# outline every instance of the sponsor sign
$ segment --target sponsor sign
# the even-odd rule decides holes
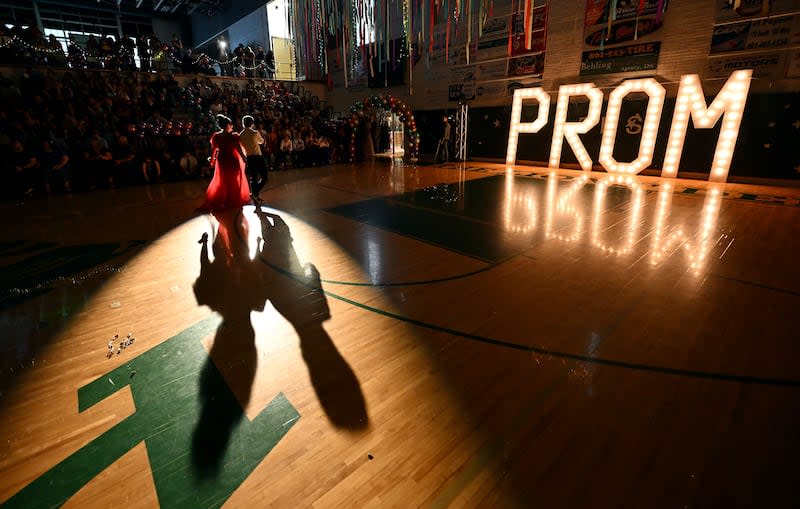
[[[639,13],[639,0],[617,0],[616,19],[618,21],[635,18],[638,16],[646,16],[653,15],[657,12],[658,0],[645,0],[644,7],[641,13]],[[608,24],[609,0],[587,0],[585,23],[587,27],[591,26]]]
[[[737,2],[733,0],[716,0],[716,6],[715,18],[717,22],[724,22],[742,20],[756,17],[780,15],[780,14],[795,13],[800,11],[800,0],[741,0]]]
[[[502,17],[500,18],[493,18],[487,19],[482,28],[482,34],[480,39],[481,41],[490,39],[503,38],[507,39],[509,35],[509,26],[507,17]]]
[[[643,11],[639,13],[639,0],[617,0],[616,17],[609,30],[608,16],[609,8],[609,0],[587,0],[584,35],[585,50],[602,46],[607,47],[636,41],[645,42],[650,42],[653,38],[652,34],[661,28],[664,20],[664,15],[657,19],[658,0],[645,0]]]
[[[525,21],[523,13],[515,13],[512,17],[512,21],[515,36],[512,40],[512,56],[544,51],[546,42],[546,30],[548,11],[547,5],[540,7],[534,8],[532,15],[532,35],[531,48],[527,50],[526,45],[525,29],[524,25]]]
[[[747,69],[753,69],[753,77],[772,79],[777,79],[782,77],[785,65],[786,52],[771,52],[752,55],[742,56],[722,57],[709,59],[704,75],[705,78],[721,78],[729,76],[733,71]]]
[[[516,77],[534,75],[542,75],[544,64],[544,53],[538,53],[538,54],[522,56],[509,59],[507,77]]]
[[[712,37],[711,54],[740,51],[765,50],[783,48],[796,44],[800,41],[798,30],[800,23],[800,16],[780,16],[776,17],[715,26]]]
[[[655,70],[657,68],[660,49],[660,42],[650,42],[603,50],[596,50],[583,52],[581,66],[580,75],[585,76]]]

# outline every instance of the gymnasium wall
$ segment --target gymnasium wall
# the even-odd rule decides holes
[[[267,21],[266,9],[266,5],[262,5],[246,16],[234,23],[227,29],[228,33],[230,48],[232,50],[240,44],[247,46],[253,43],[264,46],[265,50],[269,49],[269,29]],[[253,46],[254,51],[257,46]]]
[[[265,6],[267,0],[225,0],[222,5],[218,14],[214,16],[209,16],[205,14],[196,13],[191,16],[191,21],[193,40],[195,46],[201,45],[224,31],[229,27],[256,10]]]
[[[788,179],[800,177],[800,158],[793,149],[800,140],[800,0],[744,1],[742,14],[734,11],[727,0],[671,0],[662,15],[657,14],[658,0],[645,0],[645,11],[635,20],[639,0],[618,0],[618,17],[611,32],[601,33],[608,25],[602,14],[607,0],[535,1],[535,5],[546,10],[546,32],[543,44],[523,56],[532,63],[526,70],[512,64],[521,57],[509,56],[506,45],[504,62],[491,46],[491,34],[482,36],[468,66],[459,56],[459,48],[451,45],[448,62],[444,63],[444,48],[434,51],[432,66],[421,60],[413,66],[411,87],[407,78],[403,85],[379,89],[337,86],[328,94],[330,102],[343,113],[361,96],[389,92],[413,107],[421,135],[421,153],[432,153],[441,134],[441,113],[454,112],[458,101],[447,93],[460,86],[470,109],[469,155],[474,158],[504,158],[514,88],[540,86],[550,93],[553,101],[548,125],[540,133],[520,136],[518,160],[548,161],[555,101],[560,85],[592,81],[607,95],[626,78],[654,77],[667,91],[653,168],[661,167],[679,80],[683,74],[699,74],[709,102],[735,69],[754,69],[754,75],[730,174]],[[681,166],[684,171],[707,173],[720,126],[710,130],[689,130]],[[637,149],[640,133],[636,125],[644,114],[645,101],[636,101],[635,93],[624,102],[614,156],[620,161]],[[500,20],[511,11],[511,2],[496,1],[494,15],[485,24],[507,39]],[[596,164],[600,138],[600,124],[581,138]],[[577,120],[586,109],[586,103],[574,98],[569,120]],[[571,150],[566,147],[561,158],[564,164],[576,162]],[[537,106],[526,106],[524,116],[535,114]]]

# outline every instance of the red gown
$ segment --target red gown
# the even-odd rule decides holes
[[[238,208],[250,202],[250,193],[248,181],[245,174],[245,162],[238,148],[239,144],[239,134],[220,131],[211,136],[211,154],[217,153],[213,177],[206,192],[205,201],[199,209],[205,211],[214,211]]]

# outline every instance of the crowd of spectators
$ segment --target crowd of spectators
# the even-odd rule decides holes
[[[58,70],[51,68],[26,67],[18,76],[0,76],[0,155],[2,159],[3,194],[18,198],[40,194],[151,183],[169,180],[210,177],[212,170],[208,165],[210,135],[217,130],[213,116],[220,112],[239,122],[244,115],[252,115],[266,142],[263,152],[272,170],[327,164],[347,160],[349,153],[350,127],[348,123],[328,119],[318,110],[316,102],[293,93],[280,83],[257,79],[239,83],[199,76],[182,86],[171,73],[111,72],[90,69]]]

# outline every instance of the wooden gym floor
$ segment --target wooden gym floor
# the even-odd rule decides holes
[[[336,507],[648,507],[796,507],[800,493],[800,371],[800,336],[795,315],[800,304],[800,190],[637,177],[626,180],[568,171],[550,175],[543,169],[472,164],[412,168],[380,162],[274,173],[265,192],[263,214],[250,207],[217,216],[195,214],[206,184],[199,181],[100,191],[2,205],[2,306],[0,324],[0,504],[4,507]],[[121,350],[120,343],[130,331],[136,340]]]

